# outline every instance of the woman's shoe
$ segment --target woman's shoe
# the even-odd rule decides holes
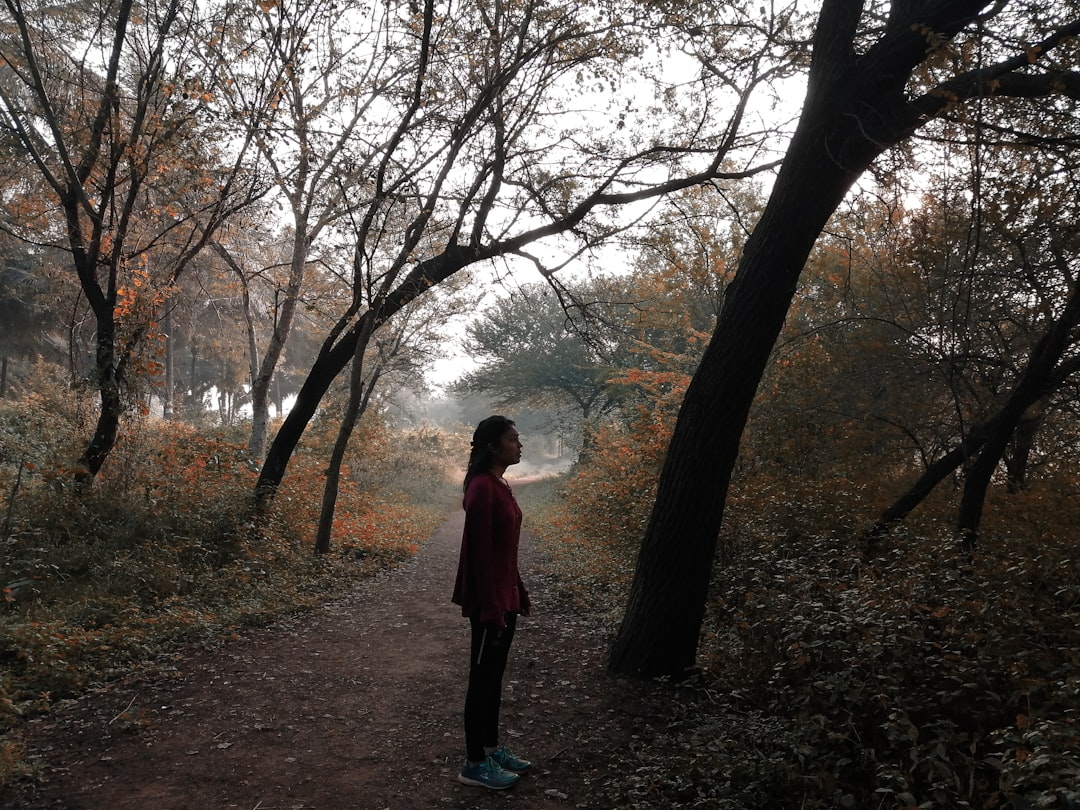
[[[504,746],[499,746],[491,753],[490,757],[502,770],[517,773],[521,773],[527,771],[531,766],[531,762],[527,760],[517,757]]]
[[[503,769],[492,756],[477,764],[465,763],[458,777],[459,782],[466,785],[483,787],[495,790],[500,790],[512,787],[519,779],[518,775]]]

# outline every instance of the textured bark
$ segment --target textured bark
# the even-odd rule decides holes
[[[807,171],[782,171],[763,217],[748,242],[736,278],[727,293],[716,330],[685,395],[661,475],[657,498],[640,552],[626,612],[612,652],[611,668],[622,673],[681,678],[693,667],[725,500],[743,429],[757,386],[792,299],[798,275],[818,234],[856,175],[828,159],[821,131],[803,134],[789,154],[789,165],[807,166]]]
[[[364,374],[364,354],[370,341],[372,320],[368,319],[357,341],[350,372],[349,397],[328,465],[314,550],[317,555],[330,552],[333,527],[333,522],[340,485],[341,470],[347,448],[356,424],[364,412],[379,375],[377,369],[365,391]]]
[[[113,322],[111,310],[106,315],[96,313],[98,330],[95,362],[100,408],[94,432],[79,461],[81,470],[77,477],[81,481],[87,476],[96,476],[116,443],[123,410],[119,376],[115,356]]]

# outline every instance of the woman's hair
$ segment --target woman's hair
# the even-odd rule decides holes
[[[491,467],[493,454],[489,445],[498,443],[506,432],[515,425],[514,421],[504,416],[494,415],[483,420],[477,425],[472,438],[471,449],[463,485],[463,492],[467,490],[470,481],[477,475],[486,471]]]

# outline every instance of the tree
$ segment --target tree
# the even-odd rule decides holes
[[[60,361],[63,342],[63,328],[52,306],[53,290],[48,275],[42,271],[40,265],[45,259],[43,253],[31,250],[24,244],[6,238],[0,232],[0,355],[3,373],[0,377],[0,399],[5,398],[7,385],[16,376],[13,372],[9,379],[9,360],[14,357],[47,356],[55,362]]]
[[[283,477],[291,454],[330,383],[353,358],[362,335],[371,334],[404,305],[466,267],[504,257],[520,257],[550,274],[561,261],[543,262],[528,249],[552,251],[551,239],[563,235],[572,240],[571,255],[588,249],[627,227],[604,217],[604,212],[718,179],[747,177],[772,165],[772,161],[757,162],[760,133],[741,132],[748,96],[783,70],[759,71],[756,51],[747,48],[743,65],[722,74],[705,73],[694,86],[709,103],[720,92],[733,100],[731,119],[716,125],[694,108],[686,109],[680,84],[657,74],[658,103],[671,104],[682,116],[669,132],[653,125],[660,110],[636,107],[632,96],[616,97],[612,89],[651,87],[649,74],[627,75],[627,64],[643,62],[664,14],[637,3],[618,4],[618,16],[604,4],[566,8],[532,0],[512,5],[476,0],[434,17],[407,3],[390,3],[385,37],[410,80],[398,83],[411,91],[385,95],[358,134],[373,150],[371,183],[353,192],[364,195],[364,206],[358,206],[356,263],[379,269],[378,282],[331,330],[294,405],[271,444],[256,490],[261,497],[271,493]],[[589,125],[577,109],[581,98],[608,113]],[[404,233],[397,245],[386,237]]]
[[[206,34],[198,8],[188,9],[178,0],[143,9],[126,0],[99,8],[4,0],[12,24],[0,35],[0,125],[17,141],[52,197],[59,221],[31,214],[19,227],[28,241],[50,240],[65,247],[95,322],[94,381],[100,404],[96,426],[79,463],[89,476],[97,473],[117,440],[121,417],[131,403],[128,387],[154,366],[145,351],[159,336],[156,322],[171,287],[223,219],[249,199],[249,192],[216,144],[231,142],[202,121],[206,100],[213,95],[216,72],[197,59],[200,38]]]
[[[309,265],[332,258],[332,251],[318,248],[319,240],[336,222],[350,217],[349,191],[364,183],[371,157],[363,140],[354,137],[361,121],[401,77],[392,69],[374,70],[378,58],[377,30],[355,27],[356,10],[343,14],[337,0],[288,0],[250,5],[248,15],[233,19],[228,36],[215,40],[220,60],[227,68],[230,80],[224,84],[220,102],[225,117],[255,126],[255,142],[260,163],[267,167],[289,220],[283,233],[288,238],[287,275],[278,293],[268,337],[261,343],[250,334],[252,426],[248,449],[256,459],[263,459],[267,443],[271,384],[293,326]],[[227,256],[232,249],[224,238],[215,245],[219,253]],[[237,269],[243,258],[229,257]]]
[[[1025,487],[1037,432],[1072,397],[1066,386],[1076,369],[1080,299],[1077,282],[1078,232],[1076,228],[1076,187],[1065,155],[1043,155],[1021,148],[980,164],[981,175],[996,178],[996,194],[983,194],[971,216],[952,215],[960,230],[975,235],[972,261],[947,262],[941,256],[960,239],[928,238],[928,222],[942,217],[927,203],[912,241],[919,245],[918,256],[933,282],[934,295],[960,304],[936,309],[924,327],[949,370],[952,411],[962,416],[952,427],[949,444],[929,463],[923,474],[880,518],[869,536],[877,538],[888,525],[904,517],[943,477],[963,468],[963,489],[958,509],[957,532],[967,545],[976,543],[986,491],[1001,462],[1007,466],[1006,484],[1012,492]],[[1053,453],[1049,442],[1042,455]]]
[[[40,199],[27,199],[34,178],[21,156],[22,151],[14,138],[5,136],[0,128],[0,186],[5,192],[0,199],[0,365],[0,399],[4,398],[11,387],[22,375],[15,360],[43,356],[54,362],[61,363],[63,359],[63,323],[57,315],[59,308],[54,305],[58,294],[57,285],[46,270],[50,262],[60,259],[54,252],[31,244],[12,235],[11,231],[27,213],[27,206],[34,207],[40,204]]]
[[[609,413],[619,401],[619,392],[609,379],[626,361],[627,337],[623,334],[630,304],[624,291],[617,290],[614,282],[569,285],[558,294],[547,284],[528,284],[485,305],[483,313],[466,327],[465,352],[481,361],[479,367],[456,382],[452,390],[463,395],[490,395],[496,407],[550,409],[569,420],[587,443],[591,423]]]
[[[314,549],[316,554],[329,553],[337,500],[340,486],[341,469],[353,431],[357,423],[367,410],[379,386],[415,380],[427,364],[440,353],[436,347],[441,339],[448,319],[461,314],[454,302],[444,300],[457,298],[455,286],[451,280],[442,286],[438,295],[429,295],[414,300],[397,312],[372,340],[372,334],[361,335],[356,344],[358,353],[363,349],[363,356],[354,357],[350,369],[347,399],[328,467]]]
[[[805,103],[764,212],[749,237],[714,333],[684,397],[659,482],[656,500],[641,547],[625,614],[613,648],[610,665],[615,672],[684,677],[693,666],[724,507],[742,433],[755,392],[798,285],[799,276],[818,235],[855,181],[883,151],[906,140],[928,122],[973,99],[1080,97],[1080,77],[1067,69],[1080,22],[1070,4],[1030,15],[1027,3],[999,3],[983,14],[985,3],[972,0],[870,4],[825,0],[817,20]],[[971,64],[965,59],[992,51],[996,62]]]

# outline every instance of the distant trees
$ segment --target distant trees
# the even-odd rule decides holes
[[[342,419],[327,478],[320,549],[329,542],[335,484],[353,423],[387,384],[422,367],[455,297],[435,290],[480,265],[507,277],[524,267],[539,280],[491,303],[469,333],[484,362],[460,386],[517,406],[561,406],[586,423],[617,414],[612,433],[642,439],[641,477],[665,464],[613,664],[620,671],[679,675],[691,664],[724,505],[749,413],[777,439],[754,436],[743,459],[823,476],[888,452],[895,481],[921,476],[881,521],[899,520],[942,475],[963,474],[957,529],[974,539],[987,487],[1004,463],[1009,486],[1021,490],[1052,442],[1067,442],[1066,414],[1075,411],[1076,275],[1074,149],[1076,7],[1072,2],[1046,8],[1015,0],[984,9],[973,0],[856,4],[825,0],[815,23],[795,5],[767,7],[726,2],[581,4],[389,2],[371,7],[307,0],[254,4],[169,2],[147,9],[125,0],[103,7],[3,0],[10,23],[0,31],[0,143],[5,247],[0,308],[25,325],[38,305],[21,294],[64,295],[73,369],[88,358],[100,413],[81,460],[84,473],[96,474],[116,442],[122,418],[161,382],[168,410],[175,378],[194,404],[216,388],[224,421],[252,407],[251,454],[262,462],[256,495],[272,496],[309,422],[321,411]],[[819,235],[858,178],[872,168],[882,189],[923,160],[930,168],[925,200],[909,207],[852,206],[824,240]],[[581,285],[557,278],[559,270],[617,239],[640,248],[631,276]],[[275,380],[310,359],[294,405],[274,435],[268,422]],[[933,142],[879,159],[921,130],[974,169],[946,186]],[[781,82],[805,71],[809,90],[794,133],[780,100]],[[63,291],[42,282],[45,256],[66,255]],[[765,206],[745,181],[775,168],[785,158]],[[351,365],[348,402],[324,398]],[[666,457],[658,443],[673,420],[676,428]]]
[[[223,116],[253,130],[255,158],[273,183],[284,210],[278,238],[286,243],[280,261],[287,271],[275,295],[274,312],[265,340],[253,333],[250,343],[250,399],[253,417],[248,449],[256,459],[263,459],[268,438],[270,385],[289,340],[311,263],[342,264],[333,246],[342,244],[342,233],[334,227],[349,217],[362,198],[354,192],[367,183],[373,157],[370,144],[357,134],[362,122],[399,78],[392,67],[375,68],[381,58],[378,27],[366,28],[355,25],[362,12],[356,9],[343,14],[337,0],[285,0],[255,4],[231,16],[221,35],[210,41],[227,77],[216,104]],[[243,243],[224,236],[215,243],[215,250],[236,267],[257,258],[244,254]],[[230,234],[242,240],[241,230]],[[320,239],[331,243],[320,248]]]
[[[478,368],[459,378],[453,390],[464,395],[489,395],[497,408],[516,410],[527,408],[554,410],[586,441],[595,421],[610,413],[620,399],[620,391],[610,378],[629,361],[630,336],[627,329],[632,304],[628,299],[625,283],[617,280],[596,280],[586,283],[569,283],[557,292],[544,283],[526,285],[484,304],[481,314],[466,327],[465,351],[480,362]]]
[[[739,210],[723,210],[705,189],[693,188],[672,196],[639,239],[631,266],[623,273],[551,285],[540,283],[520,286],[508,294],[493,296],[465,329],[465,351],[480,362],[478,368],[461,376],[453,388],[460,394],[490,396],[497,407],[516,409],[530,406],[553,409],[574,425],[585,424],[592,433],[609,417],[622,422],[634,421],[639,404],[651,408],[683,387],[715,322],[743,237],[738,221],[754,213],[754,195],[728,189]]]
[[[0,365],[0,399],[5,397],[19,375],[10,360],[38,356],[48,356],[54,359],[62,358],[65,341],[62,322],[58,316],[56,304],[58,293],[52,280],[41,268],[44,257],[41,251],[31,250],[27,245],[0,233]]]
[[[10,23],[0,34],[0,125],[39,180],[14,190],[26,203],[9,227],[28,243],[62,246],[70,258],[71,267],[96,323],[92,382],[99,395],[99,419],[79,462],[86,473],[96,475],[116,442],[122,414],[132,404],[131,389],[157,362],[152,346],[161,338],[157,321],[172,286],[225,218],[248,201],[253,188],[222,146],[235,141],[235,130],[215,128],[206,118],[206,102],[216,91],[217,71],[199,58],[200,40],[209,35],[203,10],[175,1],[146,9],[126,0],[103,8],[4,0]],[[38,201],[41,186],[50,202]]]

